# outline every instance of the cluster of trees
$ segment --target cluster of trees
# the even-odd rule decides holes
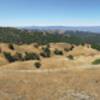
[[[97,50],[100,51],[100,44],[92,44],[91,46],[92,48]]]
[[[22,44],[26,43],[27,44],[33,43],[33,42],[41,44],[47,44],[51,42],[65,42],[67,38],[68,37],[58,34],[50,34],[49,32],[45,32],[45,35],[44,32],[40,31],[30,31],[21,29],[11,28],[0,28],[0,42],[5,42],[9,43]]]
[[[42,52],[40,54],[41,56],[47,58],[45,57],[50,57],[51,55],[51,51],[49,47],[49,45],[47,45],[47,46],[42,48]]]
[[[21,53],[17,52],[15,53],[17,54],[13,55],[9,52],[3,52],[3,53],[5,57],[9,62],[22,61],[35,60],[40,60],[41,57],[46,58],[51,57],[51,51],[49,45],[46,45],[46,46],[42,48],[42,52],[39,54],[33,52],[29,52]],[[55,55],[59,55],[62,56],[63,55],[63,51],[58,49],[55,49],[54,52]],[[14,46],[11,44],[8,45],[11,50],[14,50]]]
[[[15,62],[17,60],[16,57],[12,56],[11,53],[7,52],[3,52],[4,55],[6,59],[10,62]]]
[[[88,32],[72,31],[67,31],[63,34],[53,33],[51,35],[49,31],[45,32],[45,35],[44,32],[40,31],[30,31],[21,29],[11,28],[2,28],[1,26],[0,31],[0,41],[3,42],[1,41],[5,42],[18,43],[18,44],[23,43],[33,43],[31,42],[44,43],[42,44],[53,42],[64,42],[77,43],[75,44],[86,42],[93,43],[93,42],[97,43],[100,42],[100,34],[93,34],[92,32],[92,34]]]
[[[34,53],[28,53],[26,51],[24,55],[20,53],[16,53],[15,55],[10,54],[12,53],[7,52],[3,52],[3,53],[5,57],[9,62],[22,61],[35,60],[40,60],[40,58],[38,54]]]
[[[77,45],[87,43],[91,44],[93,48],[100,50],[100,34],[96,34],[95,32],[95,34],[87,32],[75,31],[65,31],[64,34],[58,34],[57,32],[55,33],[50,33],[49,31],[45,31],[45,32],[34,30],[36,31],[31,31],[22,29],[12,28],[8,28],[10,27],[6,28],[0,27],[0,42],[14,43],[17,44],[25,44],[23,43],[29,44],[34,42],[40,44],[49,44],[51,42],[57,43],[58,42],[65,42],[75,44]],[[13,49],[11,46],[9,47]]]
[[[40,60],[39,54],[38,56],[36,53],[28,53],[26,52],[24,56],[20,53],[16,53],[16,55],[14,56],[10,55],[12,54],[8,52],[3,52],[3,53],[5,57],[9,62],[22,61],[35,60]],[[41,63],[38,61],[39,62],[35,62],[34,65],[36,68],[40,68],[41,67]]]

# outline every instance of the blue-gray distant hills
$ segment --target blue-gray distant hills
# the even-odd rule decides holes
[[[62,30],[67,31],[65,30],[78,31],[86,31],[91,32],[100,33],[100,26],[82,26],[76,27],[72,26],[74,27],[68,26],[31,26],[29,27],[24,27],[25,29],[34,30],[34,29],[41,30]]]

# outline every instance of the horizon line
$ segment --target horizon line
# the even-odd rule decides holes
[[[100,25],[0,25],[0,27],[100,27]]]

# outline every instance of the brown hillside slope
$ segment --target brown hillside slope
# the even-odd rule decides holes
[[[94,70],[85,70],[69,71],[71,70],[66,71],[50,72],[39,72],[35,73],[31,71],[32,72],[26,71],[16,71],[18,70],[12,71],[0,71],[0,99],[3,100],[99,100],[100,98],[100,70],[96,70],[96,69]]]
[[[4,57],[2,51],[0,54],[0,100],[100,100],[100,65],[92,65],[92,62],[96,59],[100,58],[100,54],[98,51],[94,50],[91,48],[80,46],[76,47],[75,45],[75,47],[72,51],[68,52],[64,51],[64,55],[54,55],[48,58],[42,58],[38,61],[34,60],[24,61],[17,61],[12,63],[8,63],[6,59]],[[0,47],[1,47],[3,51],[11,52],[13,54],[17,52],[19,52],[23,53],[27,51],[28,52],[34,52],[39,53],[41,50],[42,46],[38,47],[40,48],[36,48],[32,45],[34,44],[26,45],[14,45],[15,49],[16,50],[11,50],[8,48],[8,44],[1,44]],[[68,45],[60,43],[62,44],[57,43],[59,44],[52,44],[50,47],[51,50],[57,48],[63,51],[65,49],[64,48],[68,47]],[[35,64],[33,63],[38,62],[42,65],[39,69],[36,69]],[[71,59],[67,57],[67,55],[72,55],[75,59]]]

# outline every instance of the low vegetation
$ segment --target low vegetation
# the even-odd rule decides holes
[[[55,55],[63,55],[63,51],[56,49],[54,52]]]
[[[14,44],[9,44],[8,47],[9,49],[14,50],[15,49],[13,45]]]
[[[24,56],[20,53],[16,53],[16,54],[12,56],[11,53],[7,52],[3,52],[3,53],[5,57],[9,62],[22,61],[35,60],[40,60],[40,58],[38,54],[32,52],[30,53],[25,52]]]
[[[41,63],[39,62],[35,62],[35,64],[34,64],[37,69],[41,67]]]
[[[97,59],[92,62],[93,65],[96,65],[100,64],[100,59]]]
[[[100,51],[100,45],[98,44],[92,44],[91,46],[92,48],[97,50]]]
[[[32,52],[30,53],[26,52],[25,55],[24,60],[40,60],[40,58],[38,54]]]
[[[51,56],[51,52],[49,47],[47,46],[48,47],[43,47],[42,50],[43,51],[39,54],[43,57],[50,57]]]
[[[25,59],[22,53],[16,52],[15,56],[16,60],[20,61],[24,61]]]
[[[7,52],[3,52],[4,55],[6,59],[10,62],[15,62],[17,60],[13,55],[12,57],[11,53]]]
[[[71,55],[67,56],[68,59],[73,60],[75,58]]]

